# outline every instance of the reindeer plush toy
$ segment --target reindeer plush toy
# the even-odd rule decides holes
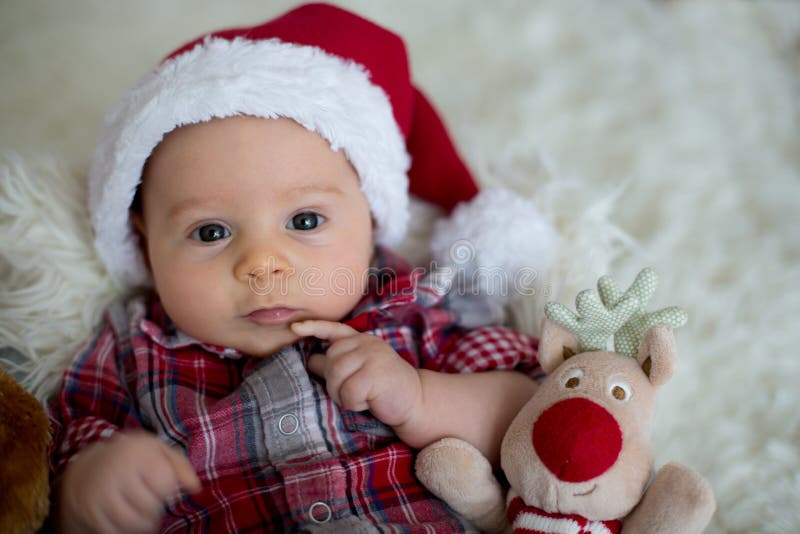
[[[506,493],[493,475],[491,466],[478,450],[459,439],[445,438],[421,450],[416,464],[417,475],[426,486],[483,531],[534,533],[660,533],[688,534],[702,532],[716,508],[711,487],[697,472],[673,462],[661,468],[648,486],[654,468],[650,434],[657,388],[669,380],[676,362],[676,347],[672,329],[685,323],[685,312],[674,307],[648,313],[643,310],[656,288],[656,274],[650,269],[644,269],[624,294],[609,276],[599,279],[597,291],[581,291],[576,300],[577,315],[555,302],[548,303],[539,349],[539,361],[548,376],[509,427],[501,447],[501,465],[511,489]],[[607,343],[613,336],[614,352],[607,350]]]

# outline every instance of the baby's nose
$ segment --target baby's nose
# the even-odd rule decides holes
[[[244,263],[242,267],[237,269],[236,275],[238,279],[243,281],[249,285],[250,290],[259,295],[274,294],[277,290],[282,293],[286,291],[286,284],[289,276],[293,271],[290,264],[285,258],[270,256],[265,261]]]
[[[291,268],[291,264],[287,256],[275,247],[257,246],[250,246],[243,250],[235,266],[234,274],[236,278],[245,282],[264,279],[276,275],[286,274]]]
[[[590,480],[606,472],[616,461],[622,449],[622,432],[616,419],[603,407],[589,399],[581,398],[570,398],[556,403],[542,412],[533,427],[533,445],[537,454],[546,467],[559,479],[566,482],[582,482]]]

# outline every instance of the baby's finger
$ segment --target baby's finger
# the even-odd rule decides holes
[[[165,452],[171,464],[178,484],[183,491],[190,493],[196,493],[202,489],[202,484],[193,467],[181,449],[164,444]]]
[[[370,374],[364,368],[364,358],[356,353],[350,353],[335,360],[333,364],[329,364],[326,380],[328,392],[334,397],[333,391],[335,391],[335,399],[337,404],[349,410],[359,411],[368,409],[366,393],[369,388],[365,387],[354,388],[355,383],[367,385],[373,383]]]
[[[309,371],[313,374],[324,378],[327,366],[328,360],[324,354],[317,353],[310,356],[307,363],[307,367]]]
[[[338,322],[323,320],[308,320],[296,322],[291,324],[291,329],[297,334],[306,337],[312,336],[321,339],[333,341],[352,336],[358,334],[358,331],[347,325]]]
[[[334,402],[334,403],[339,404],[338,390],[329,382],[327,377],[328,369],[331,361],[325,354],[314,354],[309,357],[307,366],[310,372],[325,379],[326,381],[326,389]]]
[[[329,359],[336,359],[349,353],[355,352],[363,346],[367,335],[358,333],[358,334],[340,339],[331,343],[325,353]]]
[[[350,353],[332,360],[329,356],[325,356],[328,360],[325,377],[326,381],[326,388],[328,392],[337,404],[351,410],[355,410],[357,406],[362,406],[363,399],[352,398],[352,395],[346,399],[343,390],[343,384],[350,380],[357,375],[363,374],[365,360],[359,353]],[[357,409],[361,410],[366,409],[362,407]]]
[[[100,509],[93,517],[93,522],[92,526],[94,531],[103,534],[111,534],[121,531],[120,526],[114,521],[112,519],[108,511]]]
[[[159,518],[163,510],[163,502],[158,493],[154,492],[148,483],[140,477],[138,481],[124,485],[120,490],[129,508],[133,513],[135,517],[141,520],[145,518]],[[133,524],[128,521],[126,524]]]
[[[127,502],[123,501],[107,510],[104,510],[100,518],[101,526],[96,531],[110,534],[119,532],[142,533],[152,533],[157,529],[160,518],[160,512],[156,515],[141,515],[138,510],[129,506]]]
[[[372,381],[362,374],[353,374],[347,376],[344,381],[340,384],[338,391],[340,399],[340,405],[345,408],[352,411],[363,411],[369,409],[370,393],[372,389]]]

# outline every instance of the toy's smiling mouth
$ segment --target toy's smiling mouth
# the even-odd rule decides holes
[[[581,493],[577,493],[573,495],[577,497],[582,496],[586,496],[592,493],[596,490],[597,486],[595,483],[588,491]]]

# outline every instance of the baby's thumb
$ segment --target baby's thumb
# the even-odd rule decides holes
[[[196,493],[203,487],[193,467],[181,449],[163,444],[173,469],[178,483],[182,490],[189,493]]]

